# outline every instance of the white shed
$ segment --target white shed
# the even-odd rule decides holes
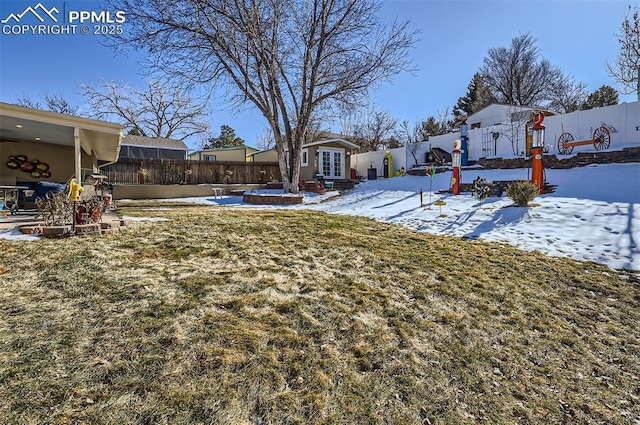
[[[502,104],[492,104],[471,115],[467,119],[468,129],[476,129],[498,125],[510,124],[511,122],[520,121],[523,117],[527,117],[530,111],[531,111],[535,108],[531,107],[515,106]]]

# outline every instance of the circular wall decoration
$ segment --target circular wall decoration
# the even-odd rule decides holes
[[[23,162],[20,166],[20,168],[22,171],[30,173],[36,169],[35,165],[29,162]]]
[[[51,177],[50,167],[47,163],[34,159],[30,161],[27,161],[27,155],[18,155],[16,156],[9,156],[9,160],[6,164],[9,169],[18,169],[26,173],[30,173],[32,177],[37,178],[47,178]]]

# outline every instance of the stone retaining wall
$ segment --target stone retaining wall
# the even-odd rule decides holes
[[[545,168],[552,169],[565,169],[595,164],[621,163],[634,162],[640,162],[640,147],[632,147],[617,151],[595,152],[580,152],[573,156],[559,159],[554,155],[544,155],[543,158]],[[511,158],[507,159],[499,158],[481,158],[476,163],[486,169],[505,169],[526,168],[530,166],[531,161],[527,158]]]

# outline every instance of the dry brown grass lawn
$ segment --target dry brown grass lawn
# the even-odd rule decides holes
[[[366,219],[290,210],[237,210],[179,205],[159,211],[150,203],[120,208],[127,215],[167,217],[169,221],[140,223],[122,234],[32,242],[0,241],[0,422],[22,424],[304,424],[613,423],[638,425],[640,418],[640,288],[637,274],[613,271],[603,266],[524,252],[504,245],[433,236]]]

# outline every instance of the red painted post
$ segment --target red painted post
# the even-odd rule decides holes
[[[544,144],[545,127],[542,123],[544,119],[544,115],[543,112],[537,112],[534,116],[534,124],[532,128],[533,140],[531,153],[532,167],[532,182],[538,189],[540,193],[542,193],[544,184],[544,166],[542,156]]]
[[[460,171],[461,165],[461,158],[460,141],[456,140],[454,143],[454,149],[452,152],[452,161],[453,173],[452,182],[451,193],[455,195],[460,195],[460,183],[461,175]]]

